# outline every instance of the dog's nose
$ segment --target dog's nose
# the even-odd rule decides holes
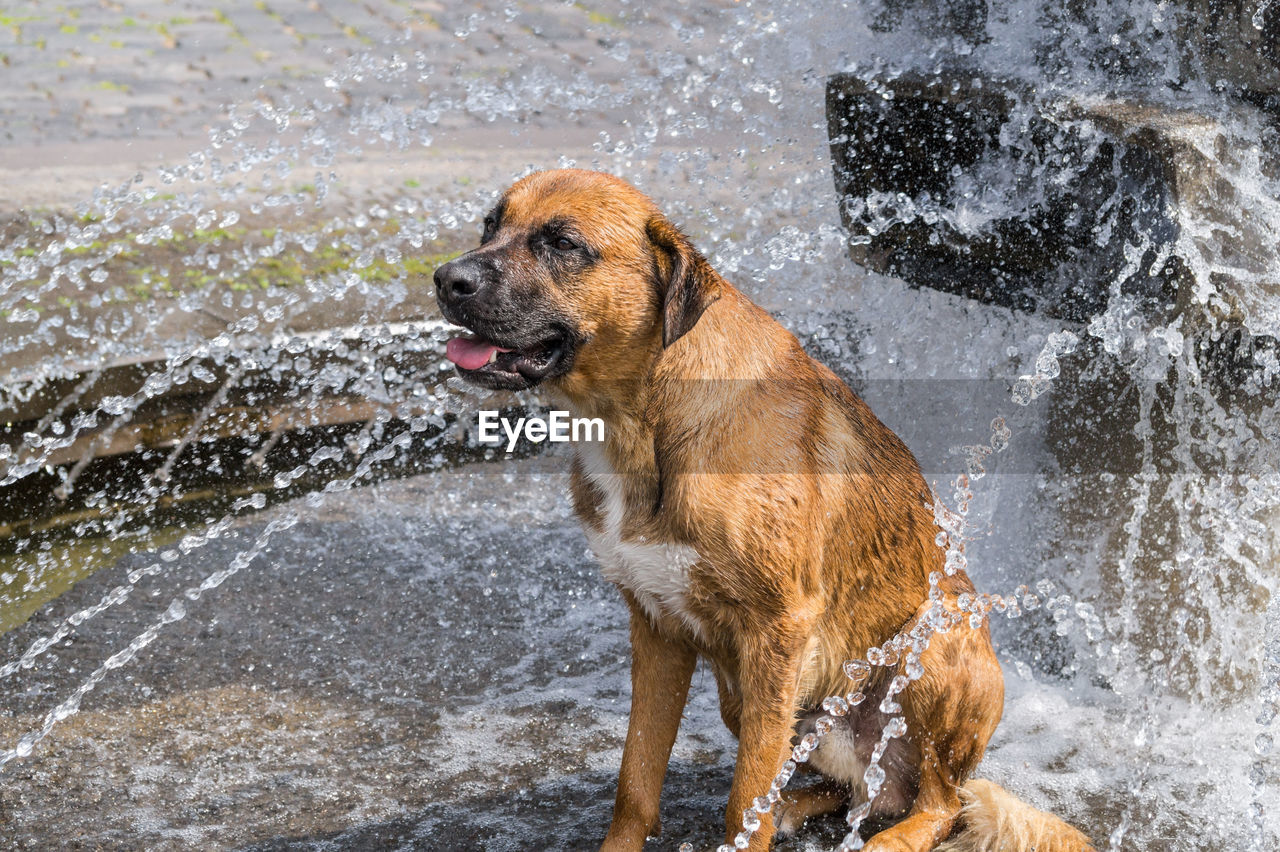
[[[441,266],[434,272],[434,282],[440,294],[447,298],[468,298],[475,295],[483,286],[482,271],[475,264],[459,258]]]

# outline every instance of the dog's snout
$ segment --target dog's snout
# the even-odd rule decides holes
[[[435,272],[434,281],[438,291],[443,297],[456,299],[474,297],[484,286],[484,273],[478,264],[462,258],[441,265]]]

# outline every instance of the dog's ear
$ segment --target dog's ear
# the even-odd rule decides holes
[[[721,296],[720,280],[706,260],[680,231],[662,216],[654,214],[646,224],[646,232],[653,249],[657,284],[663,307],[663,347],[668,347],[693,328],[706,308]]]

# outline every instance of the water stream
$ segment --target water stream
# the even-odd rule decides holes
[[[321,848],[326,844],[512,849],[541,831],[549,848],[585,848],[604,834],[627,705],[624,614],[591,565],[565,502],[562,452],[508,461],[473,443],[467,429],[480,406],[538,406],[536,397],[490,396],[461,384],[441,362],[446,331],[433,305],[431,269],[477,239],[480,217],[507,183],[534,169],[573,164],[618,172],[655,197],[727,277],[786,323],[916,449],[936,494],[942,542],[980,587],[970,615],[991,620],[1008,681],[1006,712],[982,773],[1073,821],[1105,849],[1275,849],[1280,837],[1275,717],[1280,708],[1280,484],[1276,350],[1264,341],[1280,335],[1280,165],[1275,112],[1232,94],[1181,36],[1195,10],[1144,0],[1053,7],[1029,0],[976,4],[812,2],[476,4],[474,8],[389,9],[363,28],[351,53],[208,108],[206,137],[160,167],[121,177],[70,204],[21,211],[0,224],[0,525],[0,610],[5,836],[36,847],[70,831],[105,845]],[[1174,134],[1194,153],[1200,190],[1184,192],[1172,242],[1114,195],[1099,199],[1091,227],[1100,247],[1117,231],[1127,240],[1105,280],[1079,282],[1104,296],[1084,322],[983,304],[852,265],[839,205],[876,230],[917,222],[972,235],[994,220],[1030,218],[1048,192],[1100,174],[1110,102],[1191,116]],[[942,196],[837,198],[823,100],[828,76],[847,72],[891,100],[897,79],[1019,81],[997,147]],[[664,801],[664,847],[716,848],[734,748],[699,679]],[[859,848],[844,815],[808,828],[787,849]],[[1176,266],[1185,282],[1178,304],[1151,311],[1141,283]],[[221,16],[255,40],[249,16],[267,5],[229,4]],[[1220,374],[1205,351],[1257,339]],[[221,22],[197,7],[174,31]],[[871,666],[910,649],[867,649]],[[1272,26],[1265,4],[1246,19]]]

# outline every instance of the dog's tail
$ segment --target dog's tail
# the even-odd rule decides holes
[[[1090,840],[1082,833],[1057,817],[1026,804],[996,784],[982,779],[972,779],[958,791],[963,804],[956,832],[934,852],[1095,852]]]

